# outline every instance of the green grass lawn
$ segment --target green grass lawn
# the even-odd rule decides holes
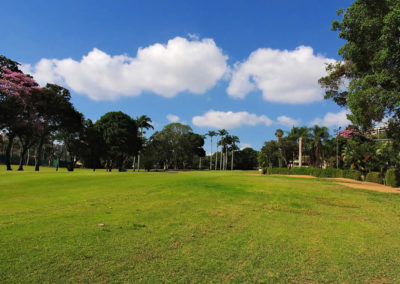
[[[119,282],[186,282],[326,282],[369,283],[400,282],[400,195],[382,193],[346,188],[323,180],[250,175],[246,172],[122,173],[107,173],[103,171],[78,170],[72,173],[44,168],[42,172],[5,172],[2,166],[0,173],[0,283]]]

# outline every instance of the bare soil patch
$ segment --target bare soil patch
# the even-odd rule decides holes
[[[353,188],[370,190],[379,192],[390,193],[400,193],[400,188],[395,188],[388,186],[367,182],[356,181],[348,179],[340,178],[330,178],[332,179],[328,179],[337,184]]]
[[[352,188],[370,190],[379,192],[390,193],[400,193],[400,188],[394,188],[392,187],[379,184],[368,182],[357,181],[355,180],[343,178],[326,178],[326,180],[328,180],[340,185],[346,186]],[[276,174],[270,176],[280,176],[298,178],[308,178],[312,179],[316,178],[316,177],[308,175],[281,175]],[[251,175],[262,175],[260,174],[248,174]]]

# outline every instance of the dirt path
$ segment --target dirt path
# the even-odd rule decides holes
[[[349,179],[339,178],[330,178],[326,180],[329,180],[337,184],[353,188],[370,190],[375,191],[389,193],[400,193],[400,188],[395,188],[388,186],[383,185],[374,183],[357,181]]]
[[[327,180],[340,185],[352,188],[369,190],[374,191],[388,193],[400,193],[400,188],[394,188],[392,187],[379,184],[367,182],[363,182],[350,179],[342,178],[324,178]],[[286,177],[303,178],[315,178],[317,177],[306,175],[270,175],[273,176],[282,176]],[[249,174],[252,175],[261,175],[259,174]]]

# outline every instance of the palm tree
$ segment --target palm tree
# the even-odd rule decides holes
[[[234,151],[237,151],[238,149],[237,145],[235,144],[240,143],[240,141],[238,137],[239,136],[232,135],[234,136],[230,136],[229,143],[232,156],[231,165],[231,170],[233,170],[233,159]]]
[[[140,138],[141,140],[144,133],[143,129],[149,130],[147,129],[154,129],[153,125],[152,124],[151,125],[152,121],[149,117],[145,115],[141,115],[140,117],[136,117],[136,121],[137,125],[140,130]],[[140,152],[139,150],[138,157],[138,172],[140,168]],[[135,161],[134,162],[135,164]]]
[[[282,129],[277,129],[275,133],[275,135],[278,141],[279,149],[279,168],[283,167],[282,166],[282,154],[281,141],[284,133]]]
[[[308,127],[304,126],[300,127],[293,127],[290,133],[289,132],[289,137],[294,138],[299,144],[299,167],[302,167],[302,161],[303,139],[308,139],[310,136],[310,130]]]
[[[315,126],[311,129],[312,133],[313,145],[314,149],[315,161],[315,167],[320,167],[321,165],[321,155],[322,141],[328,140],[329,136],[329,131],[327,127],[321,127],[317,125],[313,125]]]
[[[217,135],[218,134],[214,131],[208,131],[206,135],[209,136],[211,141],[210,142],[211,151],[210,154],[210,170],[212,170],[212,154],[213,156],[212,149],[213,137]]]
[[[226,148],[225,137],[226,136],[229,134],[227,130],[223,129],[222,129],[218,131],[220,133],[218,133],[221,138],[219,142],[219,143],[222,147],[221,151],[221,155],[220,170],[222,170],[222,168],[225,163],[224,154],[223,154]]]

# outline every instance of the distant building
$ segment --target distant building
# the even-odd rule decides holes
[[[379,125],[381,126],[376,126],[369,131],[369,134],[373,136],[377,136],[378,136],[378,138],[381,133],[385,133],[388,129],[388,125]]]

